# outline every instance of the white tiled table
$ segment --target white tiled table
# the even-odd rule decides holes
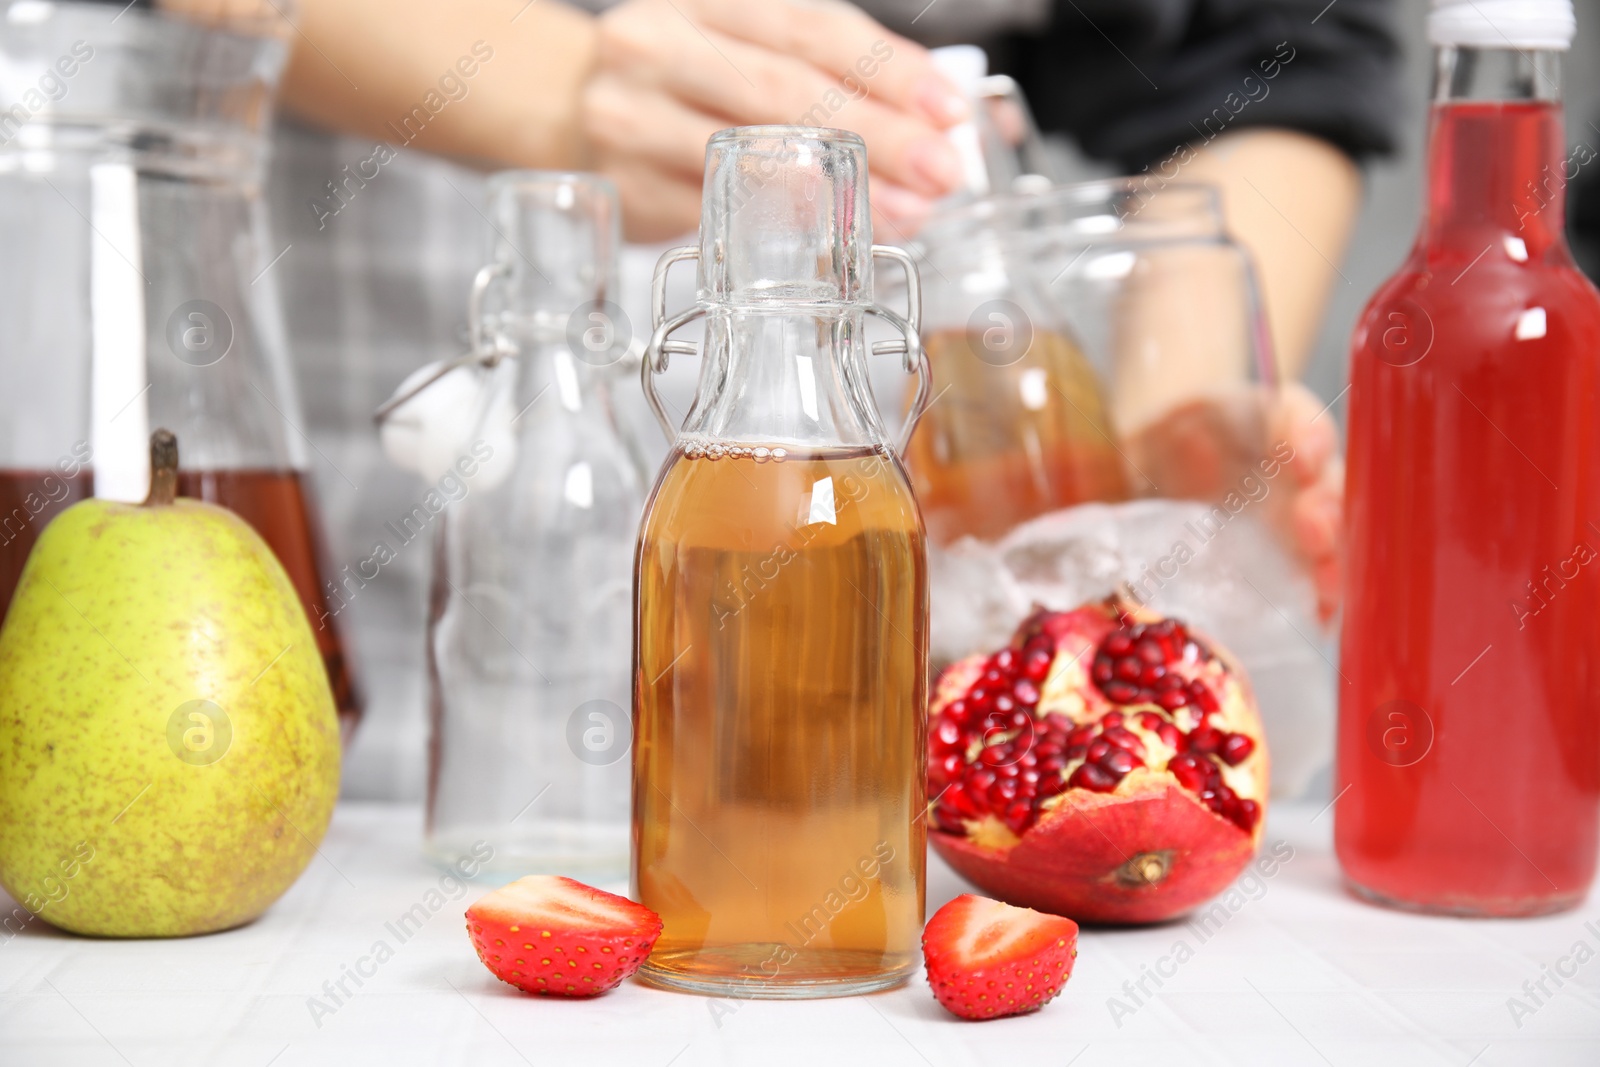
[[[999,1063],[1047,1067],[1104,1064],[1421,1065],[1600,1064],[1600,893],[1575,913],[1533,921],[1463,921],[1402,915],[1358,904],[1340,890],[1329,840],[1331,817],[1311,807],[1280,805],[1270,815],[1268,841],[1292,845],[1294,856],[1207,939],[1188,926],[1084,933],[1077,969],[1063,996],[1037,1015],[980,1024],[962,1023],[939,1009],[920,975],[904,988],[872,997],[798,1003],[718,1002],[629,984],[596,1002],[565,1002],[524,997],[492,979],[473,956],[460,918],[467,899],[447,901],[403,943],[387,925],[438,887],[438,875],[417,856],[420,815],[414,807],[341,805],[319,861],[263,919],[242,930],[182,942],[109,942],[70,937],[36,922],[0,947],[0,1065],[357,1065],[737,1065],[863,1064],[914,1067]],[[1516,1025],[1507,1002],[1581,943],[1597,954],[1536,1010]],[[380,940],[394,953],[336,1009],[322,988],[371,952]],[[1174,976],[1137,1006],[1121,987],[1158,964]],[[929,911],[964,889],[936,858],[931,861]],[[1169,960],[1181,940],[1194,952],[1180,967]]]

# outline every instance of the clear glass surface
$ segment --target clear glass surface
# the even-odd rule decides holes
[[[637,898],[663,916],[665,930],[640,975],[661,986],[736,997],[792,998],[856,994],[902,983],[916,968],[924,902],[927,579],[922,523],[909,484],[871,398],[862,323],[872,300],[872,261],[864,147],[855,135],[801,126],[723,130],[708,145],[700,253],[699,307],[705,320],[700,389],[645,511],[636,569],[634,823],[633,884]]]
[[[506,358],[482,373],[482,402],[476,431],[459,461],[458,496],[446,510],[436,543],[428,636],[431,738],[426,850],[447,867],[487,846],[493,855],[480,866],[490,880],[544,871],[592,878],[621,876],[627,864],[631,719],[628,709],[632,554],[646,484],[634,445],[619,427],[611,403],[617,375],[632,370],[626,327],[605,302],[614,280],[619,218],[615,190],[600,178],[569,174],[512,171],[489,182],[490,262],[502,269],[485,294],[483,332]]]
[[[82,495],[140,501],[148,491],[148,434],[157,427],[171,429],[180,440],[180,492],[230,507],[252,523],[274,549],[302,598],[328,669],[346,738],[359,717],[361,700],[339,635],[339,592],[329,582],[273,266],[285,250],[272,243],[260,191],[274,94],[292,30],[271,4],[237,3],[201,22],[152,11],[82,3],[18,3],[0,4],[0,99],[17,102],[0,119],[0,383],[0,510],[10,522],[0,543],[0,609],[5,604],[32,543],[51,516]]]

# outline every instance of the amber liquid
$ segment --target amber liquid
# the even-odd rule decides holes
[[[643,973],[658,984],[731,996],[798,997],[861,992],[899,983],[916,967],[924,903],[927,618],[925,545],[916,505],[897,460],[880,450],[789,452],[783,459],[691,458],[681,450],[670,456],[646,513],[636,564],[634,889],[638,899],[662,915],[665,929]]]
[[[920,421],[907,452],[907,461],[930,538],[942,545],[968,535],[989,541],[1044,513],[1090,501],[1119,501],[1131,494],[1102,385],[1082,351],[1058,333],[1039,333],[1021,360],[1004,367],[985,360],[980,337],[961,330],[932,333],[924,343],[934,376],[933,402]]]
[[[4,618],[27,558],[40,533],[53,517],[77,501],[92,495],[92,474],[85,468],[70,476],[51,470],[0,470],[0,619]]]
[[[307,612],[333,689],[343,737],[348,740],[361,715],[361,700],[322,578],[325,569],[318,521],[303,471],[243,469],[204,471],[182,470],[179,476],[179,494],[230,508],[251,524],[269,545],[285,568]],[[92,495],[92,472],[84,470],[69,478],[51,471],[0,471],[0,600],[0,616],[8,606],[28,554],[48,520],[75,501]]]

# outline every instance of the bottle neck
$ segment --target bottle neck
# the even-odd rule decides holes
[[[1429,200],[1424,238],[1429,248],[1468,247],[1475,253],[1496,240],[1512,244],[1514,259],[1524,251],[1530,259],[1564,243],[1565,193],[1569,169],[1565,158],[1559,52],[1485,48],[1447,47],[1437,50],[1429,156]]]
[[[890,441],[873,400],[867,368],[862,304],[817,305],[810,308],[708,304],[702,348],[702,374],[695,402],[682,429],[688,435],[706,440],[797,448],[880,447]]]

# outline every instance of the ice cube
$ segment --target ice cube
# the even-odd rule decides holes
[[[933,656],[938,663],[1001,644],[1035,603],[1063,610],[1123,588],[1156,611],[1182,618],[1216,637],[1243,662],[1260,704],[1272,757],[1274,795],[1300,796],[1331,758],[1335,690],[1332,639],[1315,621],[1315,595],[1309,577],[1289,556],[1249,502],[1237,513],[1199,502],[1143,500],[1119,504],[1089,504],[1040,516],[991,545],[968,539],[930,553]]]

